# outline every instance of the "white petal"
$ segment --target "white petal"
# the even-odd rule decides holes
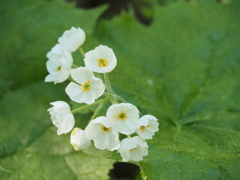
[[[57,134],[58,132],[58,136],[59,135],[64,133],[65,134],[71,131],[74,126],[75,122],[74,117],[72,114],[69,114],[65,116],[59,128],[58,129]]]
[[[119,153],[120,151],[120,154],[125,162],[129,161],[130,160],[139,161],[143,159],[143,156],[145,156],[149,153],[147,151],[148,146],[140,137],[136,136],[132,138],[126,138],[121,141],[121,144],[118,150]]]
[[[87,138],[92,140],[97,138],[100,133],[101,123],[94,123],[94,120],[92,120],[85,129]]]
[[[81,91],[82,87],[81,86],[75,83],[72,82],[71,81],[65,89],[65,91],[69,97],[75,97],[77,96],[81,93],[82,89]]]
[[[120,147],[120,142],[118,136],[116,137],[113,133],[109,133],[110,141],[108,147],[107,145],[107,149],[111,151],[116,150]]]
[[[124,134],[132,134],[135,130],[140,125],[138,120],[139,116],[139,112],[137,108],[131,104],[129,103],[122,103],[120,104],[115,104],[109,107],[107,111],[107,117],[114,126],[118,131]],[[126,118],[123,120],[117,118],[119,113],[122,113],[120,112],[125,112],[126,114]]]
[[[129,150],[137,147],[137,145],[132,138],[126,138],[121,141],[121,145],[119,149],[119,150],[126,149],[124,150]]]
[[[46,62],[47,69],[49,73],[55,72],[58,67],[60,66],[60,62],[57,64],[56,65],[53,61],[49,60]]]
[[[149,124],[151,126],[146,128],[146,129],[151,132],[157,132],[159,130],[158,127],[159,123],[155,121],[150,121]]]
[[[146,139],[152,139],[152,138],[154,134],[155,133],[150,132],[147,130],[143,131],[139,130],[136,130],[137,133],[141,138]]]
[[[133,136],[133,140],[140,146],[143,147],[147,147],[148,149],[148,147],[147,143],[143,141],[144,140],[139,137],[140,136],[135,136],[134,138]]]
[[[137,161],[143,160],[143,155],[142,157],[141,150],[138,148],[132,152],[131,155],[132,160]]]
[[[50,74],[45,77],[45,82],[52,82],[57,81],[58,76],[57,76]]]
[[[93,140],[96,147],[97,148],[102,150],[106,149],[110,142],[110,139],[108,134],[104,133],[104,134],[98,136],[98,138],[94,139]]]
[[[80,68],[72,69],[71,71],[71,75],[74,80],[81,84],[83,84],[87,82],[88,80],[92,80],[92,79],[94,75],[93,74],[88,68],[84,67],[78,67]]]
[[[104,92],[105,90],[105,85],[104,84],[100,84],[102,85],[98,87],[100,88],[95,88],[91,86],[91,87],[90,91],[94,93],[95,95],[95,99],[99,98]]]
[[[136,131],[139,136],[144,139],[152,139],[152,137],[157,130],[158,132],[158,124],[157,120],[154,116],[150,115],[146,115],[142,116],[139,120],[140,124],[146,128],[137,128],[137,130]]]
[[[141,138],[146,139],[144,135],[142,129],[141,131],[139,127],[137,130],[136,128],[136,132]]]
[[[46,83],[47,82],[51,82],[58,83],[65,81],[68,78],[70,74],[70,70],[72,65],[73,60],[72,59],[71,53],[63,49],[62,48],[59,44],[57,44],[52,48],[50,52],[47,53],[47,58],[49,58],[49,59],[46,64],[48,72],[49,72],[51,76],[45,78]],[[57,70],[60,66],[61,68],[61,70]]]
[[[74,117],[71,112],[70,107],[66,102],[60,101],[56,101],[49,104],[53,105],[54,106],[48,109],[48,110],[51,116],[52,121],[54,125],[58,128],[58,132],[57,130],[58,135],[69,132],[73,127],[75,122]]]
[[[131,129],[125,124],[127,123],[123,123],[122,122],[121,127],[117,126],[113,126],[121,133],[127,135],[129,135],[135,132],[135,129]]]
[[[142,116],[139,120],[139,121],[142,127],[143,126],[147,126],[149,121],[149,120],[146,116]]]
[[[120,144],[119,139],[119,135],[110,125],[109,121],[106,117],[102,116],[99,117],[91,121],[86,128],[86,134],[87,138],[93,140],[96,147],[96,148],[101,149],[115,150],[119,148]],[[111,128],[107,130],[103,130],[103,127],[107,128]]]
[[[84,67],[79,67],[79,68],[71,70],[71,75],[75,81],[76,81],[80,84],[79,86],[78,84],[80,91],[78,95],[77,92],[77,86],[70,83],[71,84],[67,86],[66,91],[66,92],[71,99],[76,102],[81,103],[85,103],[90,104],[92,103],[99,97],[104,93],[105,87],[101,80],[98,78],[94,77],[94,75],[88,68]],[[90,89],[85,90],[82,86],[80,86],[84,84],[87,82],[90,83]],[[99,87],[96,86],[99,85]]]
[[[70,74],[71,73],[61,73],[61,74],[56,81],[56,83],[60,83],[65,81],[67,78],[68,80],[68,78]]]
[[[68,50],[72,52],[77,50],[77,48],[81,46],[84,43],[86,36],[83,30],[79,28],[75,29],[77,28],[72,27],[71,29],[64,32],[62,36],[62,37],[59,38],[58,41],[61,45],[63,47]]]
[[[106,46],[101,45],[95,48],[95,49],[88,52],[85,55],[84,61],[86,66],[87,67],[92,71],[94,72],[105,73],[111,72],[116,66],[117,64],[117,60],[115,55],[111,48],[110,48]],[[104,67],[102,67],[98,66],[98,59],[99,59],[102,58],[108,61],[108,65]]]
[[[70,111],[70,106],[68,105],[69,104],[63,101],[57,101],[49,103],[54,106],[53,108],[55,113],[61,112],[64,111],[67,113],[71,112]]]
[[[89,139],[88,140],[85,134],[85,131],[80,129],[81,128],[74,128],[74,129],[71,134],[71,137],[70,142],[73,146],[75,150],[81,150],[87,148],[89,145],[90,147],[91,141]]]
[[[60,59],[61,65],[61,71],[68,71],[69,73],[70,76],[71,65],[72,67],[72,62],[68,61],[69,60],[65,57],[61,57]]]
[[[121,152],[121,156],[122,156],[124,162],[127,162],[131,160],[131,154],[129,150],[125,150]]]
[[[84,95],[81,102],[80,103],[92,104],[95,100],[96,98],[95,99],[95,94],[93,92],[89,91],[90,92],[83,92]]]

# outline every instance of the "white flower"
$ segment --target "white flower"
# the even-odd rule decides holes
[[[71,133],[71,138],[70,142],[73,146],[76,151],[78,151],[86,148],[90,146],[91,145],[91,141],[88,139],[87,138],[85,134],[85,131],[80,129],[81,128],[74,128],[72,132]]]
[[[110,72],[115,68],[117,64],[117,60],[115,55],[112,49],[108,47],[103,45],[100,45],[94,49],[86,53],[85,56],[84,60],[86,67],[88,67],[91,71],[101,73],[106,73]]]
[[[126,138],[121,141],[121,144],[119,149],[118,150],[118,151],[122,157],[124,162],[128,162],[129,160],[138,161],[143,160],[143,156],[147,156],[148,154],[148,147],[147,143],[142,140],[139,136],[136,136],[132,138]]]
[[[69,50],[67,51],[73,52],[75,51],[84,43],[86,36],[84,32],[81,28],[77,28],[73,27],[71,29],[64,32],[62,36],[62,37],[59,38],[58,41],[64,49]]]
[[[95,100],[96,99],[102,95],[105,89],[105,85],[103,84],[101,79],[95,77],[94,75],[88,68],[84,67],[79,67],[79,68],[71,70],[71,75],[74,80],[79,84],[72,82],[67,86],[65,90],[68,95],[71,99],[72,100],[79,103],[85,103],[90,104],[94,102]]]
[[[48,110],[51,116],[52,121],[54,125],[58,128],[57,134],[59,135],[64,133],[65,134],[71,131],[74,126],[75,122],[75,120],[73,114],[71,113],[70,106],[65,102],[61,101],[57,101],[55,102],[49,103],[54,106],[48,109]]]
[[[45,82],[49,82],[60,83],[66,80],[70,75],[70,71],[73,61],[71,54],[67,51],[63,49],[62,48],[59,44],[56,44],[51,50],[51,51],[47,53],[47,58],[49,59],[46,64],[48,72],[51,73],[45,78]]]
[[[149,115],[145,115],[143,116],[139,119],[140,125],[140,126],[136,131],[136,132],[141,138],[146,139],[152,139],[152,137],[156,131],[157,132],[159,130],[158,127],[159,123],[157,122],[157,118],[153,117],[155,116]]]
[[[111,151],[118,149],[120,145],[119,137],[119,133],[114,129],[111,126],[109,121],[106,117],[102,116],[99,117],[91,121],[85,130],[87,138],[93,140],[96,147],[97,148],[103,150],[103,149],[107,149]]]
[[[137,108],[133,105],[129,103],[123,103],[119,104],[115,104],[109,107],[107,111],[107,117],[113,125],[117,130],[118,131],[123,134],[132,134],[140,125],[139,121],[138,120],[139,116],[139,112]]]

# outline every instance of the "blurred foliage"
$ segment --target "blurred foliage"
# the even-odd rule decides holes
[[[57,42],[62,33],[73,26],[83,28],[87,35],[87,39],[82,48],[87,52],[101,43],[113,48],[118,60],[118,67],[109,75],[114,90],[124,98],[138,107],[142,114],[151,114],[159,118],[160,130],[149,142],[149,155],[142,161],[136,164],[140,166],[142,175],[148,179],[210,179],[240,179],[240,85],[240,36],[240,20],[239,1],[225,1],[208,0],[194,1],[174,0],[165,1],[165,6],[157,6],[162,1],[151,1],[154,13],[153,20],[150,26],[144,26],[135,19],[134,10],[124,11],[110,20],[98,19],[110,7],[104,6],[88,10],[74,8],[74,4],[65,3],[61,0],[43,1],[20,1],[10,0],[0,2],[1,35],[0,80],[1,111],[0,116],[0,179],[107,179],[109,171],[116,160],[121,160],[118,153],[96,150],[92,147],[80,152],[74,152],[69,142],[69,135],[56,136],[56,129],[51,123],[49,115],[46,111],[50,106],[49,102],[60,100],[70,101],[64,92],[67,82],[59,85],[42,82],[47,74],[45,64],[46,60],[45,55]],[[92,113],[75,114],[77,126],[84,127]],[[82,56],[77,52],[73,54],[77,64],[82,65]],[[110,157],[115,160],[105,158]]]
[[[240,131],[240,102],[240,84],[239,80],[240,76],[239,68],[240,64],[240,39],[238,35],[240,29],[239,24],[239,2],[232,3],[227,6],[223,6],[213,1],[202,1],[198,3],[186,3],[181,1],[159,9],[155,14],[156,21],[149,28],[145,28],[137,23],[131,16],[124,14],[110,22],[102,21],[96,34],[103,43],[113,47],[119,59],[119,65],[112,77],[114,83],[118,80],[116,87],[122,95],[129,91],[128,99],[132,98],[131,102],[138,105],[142,112],[152,114],[160,119],[160,130],[150,142],[149,154],[140,164],[143,175],[151,179],[240,179],[239,161]],[[113,157],[120,160],[119,155],[114,152]]]
[[[1,71],[0,88],[2,97],[0,103],[1,110],[0,117],[0,180],[9,179],[65,179],[107,179],[109,170],[113,167],[114,160],[106,159],[109,152],[96,150],[93,146],[81,152],[75,152],[69,141],[69,134],[65,135],[57,136],[56,129],[52,124],[49,114],[47,110],[50,106],[50,102],[61,100],[69,101],[64,91],[67,84],[53,85],[53,83],[44,83],[44,78],[47,74],[46,67],[46,53],[56,44],[58,39],[66,29],[82,24],[87,35],[92,34],[96,20],[101,9],[94,10],[90,12],[77,10],[71,5],[67,5],[61,1],[48,2],[42,1],[3,1],[0,6],[3,16],[0,17],[1,21],[1,54],[2,54],[0,62]],[[76,126],[81,127],[85,127],[91,115],[87,114],[85,115],[76,115]],[[80,21],[74,17],[79,16],[86,16],[87,20]],[[74,57],[79,57],[78,54]]]
[[[60,87],[63,90],[64,86],[53,87],[48,84],[41,82],[20,89],[14,92],[7,93],[1,101],[0,103],[1,107],[6,107],[1,112],[0,118],[1,122],[0,130],[1,134],[0,143],[0,168],[1,179],[77,179],[81,177],[80,179],[107,179],[109,168],[112,168],[112,163],[115,162],[106,158],[108,151],[99,151],[93,146],[77,153],[70,144],[69,141],[69,135],[64,135],[58,136],[56,133],[56,128],[52,126],[49,118],[49,114],[45,111],[49,108],[49,103],[61,97],[65,97],[65,94],[61,93],[56,93]],[[89,116],[81,116],[82,123],[88,120]]]
[[[153,17],[153,3],[152,5],[153,0],[120,0],[122,1],[116,0],[97,0],[99,1],[91,0],[65,0],[68,2],[75,2],[76,7],[80,8],[89,9],[104,5],[108,5],[108,6],[104,12],[99,16],[98,20],[103,20],[101,19],[109,20],[116,16],[121,14],[122,11],[129,12],[130,9],[133,9],[133,11],[137,19],[138,20],[142,23],[149,26],[152,21]]]

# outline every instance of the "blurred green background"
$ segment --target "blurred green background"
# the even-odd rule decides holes
[[[240,179],[240,81],[240,1],[236,0],[149,0],[126,0],[122,1],[112,0],[93,1],[89,0],[68,1],[58,0],[45,1],[9,0],[0,2],[1,21],[0,40],[1,47],[0,66],[0,176],[3,180],[33,179],[39,180],[46,179],[78,179],[82,180],[109,179],[141,179],[140,175],[149,180],[168,179],[223,179],[236,180]],[[69,142],[69,134],[57,136],[56,131],[46,110],[50,107],[50,102],[61,100],[71,102],[64,91],[68,82],[60,84],[44,83],[44,79],[47,74],[46,65],[46,54],[56,44],[58,37],[73,26],[82,28],[88,37],[82,48],[87,52],[100,44],[107,45],[113,49],[118,59],[118,66],[109,75],[114,90],[128,101],[138,107],[142,114],[151,114],[159,118],[160,130],[149,142],[149,155],[145,157],[143,161],[136,163],[141,169],[141,174],[138,174],[139,169],[135,166],[115,164],[115,170],[111,171],[115,162],[121,160],[119,153],[97,150],[93,146],[81,152],[75,152]],[[75,114],[76,126],[84,128],[92,112]],[[84,65],[80,52],[73,52],[75,64]],[[121,171],[131,171],[125,175]]]

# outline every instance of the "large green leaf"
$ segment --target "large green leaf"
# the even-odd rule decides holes
[[[1,111],[0,120],[1,121],[0,130],[1,134],[0,139],[0,173],[1,179],[84,179],[88,180],[97,179],[107,179],[109,170],[112,166],[113,160],[107,159],[108,153],[107,151],[98,151],[93,146],[80,152],[75,152],[69,142],[70,138],[69,134],[58,136],[56,133],[56,127],[53,126],[49,117],[49,113],[46,110],[50,107],[49,103],[61,97],[66,100],[66,96],[63,92],[59,93],[59,89],[63,89],[64,85],[53,87],[52,85],[44,83],[37,83],[35,84],[21,89],[15,92],[11,92],[5,95],[0,103],[0,106],[5,108]],[[85,115],[86,116],[79,116],[75,119],[78,121],[78,127],[80,127],[86,123],[90,117]]]
[[[1,61],[0,96],[2,96],[0,103],[1,110],[0,117],[0,179],[84,179],[88,180],[97,179],[107,179],[109,170],[112,168],[113,160],[107,159],[108,152],[104,151],[97,151],[93,146],[81,152],[75,152],[69,142],[70,139],[69,134],[65,135],[57,136],[56,132],[57,128],[53,126],[47,109],[50,108],[50,102],[61,100],[70,101],[64,91],[67,84],[55,85],[52,83],[44,83],[44,78],[47,74],[46,67],[46,53],[57,43],[57,39],[65,30],[69,29],[73,26],[77,27],[79,26],[83,27],[87,35],[91,34],[98,16],[102,10],[98,9],[90,11],[76,10],[73,5],[66,4],[61,1],[48,2],[46,1],[5,1],[0,4],[2,16],[0,17],[1,21]],[[90,117],[88,113],[85,115],[76,115],[76,126],[84,129]]]
[[[240,14],[238,8],[240,3],[236,1],[224,6],[214,1],[200,1],[196,3],[188,3],[179,1],[165,6],[155,8],[155,18],[153,24],[149,27],[145,27],[136,22],[133,17],[124,13],[119,17],[110,22],[102,21],[96,34],[100,42],[113,48],[118,58],[118,66],[111,75],[115,90],[119,93],[124,95],[126,99],[138,106],[143,113],[153,114],[160,120],[160,130],[153,139],[148,141],[149,145],[149,155],[139,164],[142,170],[142,175],[150,179],[240,179],[240,104],[240,45],[240,39],[239,35],[240,29]],[[116,155],[112,156],[119,160]]]
[[[45,76],[47,75],[46,64],[47,59],[46,54],[57,42],[58,38],[62,35],[64,31],[70,29],[72,26],[84,28],[88,39],[88,43],[84,44],[84,47],[92,43],[90,38],[88,36],[92,33],[97,19],[102,9],[102,8],[89,11],[76,9],[73,4],[67,4],[60,0],[46,1],[40,1],[36,0],[30,1],[24,1],[11,0],[7,1],[1,1],[0,4],[1,15],[0,20],[1,24],[0,43],[1,48],[0,52],[2,55],[0,58],[0,65],[1,69],[0,74],[0,96],[9,89],[14,89],[39,81],[43,81]]]
[[[114,71],[110,73],[113,89],[124,98],[138,107],[142,113],[155,115],[159,119],[160,130],[149,142],[149,153],[140,164],[143,176],[151,179],[240,179],[240,122],[240,93],[239,73],[240,63],[240,21],[239,2],[235,1],[226,5],[222,5],[213,0],[203,0],[191,3],[179,0],[161,7],[155,6],[153,23],[148,28],[137,22],[133,15],[124,13],[110,21],[102,21],[96,26],[95,22],[102,9],[87,11],[74,9],[72,5],[66,4],[61,1],[12,1],[1,2],[0,10],[4,16],[0,17],[2,25],[1,34],[1,57],[0,96],[10,90],[15,90],[4,95],[0,103],[1,108],[0,121],[0,179],[107,179],[107,173],[114,161],[105,158],[110,155],[104,151],[96,150],[92,147],[82,152],[74,152],[69,143],[69,135],[56,136],[56,128],[52,126],[50,118],[46,111],[49,107],[49,102],[57,100],[69,100],[64,93],[65,84],[56,86],[52,84],[34,83],[38,81],[42,81],[47,74],[45,66],[46,59],[45,55],[57,41],[57,39],[64,31],[72,26],[78,26],[84,29],[87,34],[87,40],[83,47],[85,51],[91,50],[100,43],[113,48],[118,60],[118,65]],[[84,127],[90,115],[76,114],[78,121],[77,126]],[[82,64],[80,57],[75,64]],[[120,160],[119,155],[111,157]]]

